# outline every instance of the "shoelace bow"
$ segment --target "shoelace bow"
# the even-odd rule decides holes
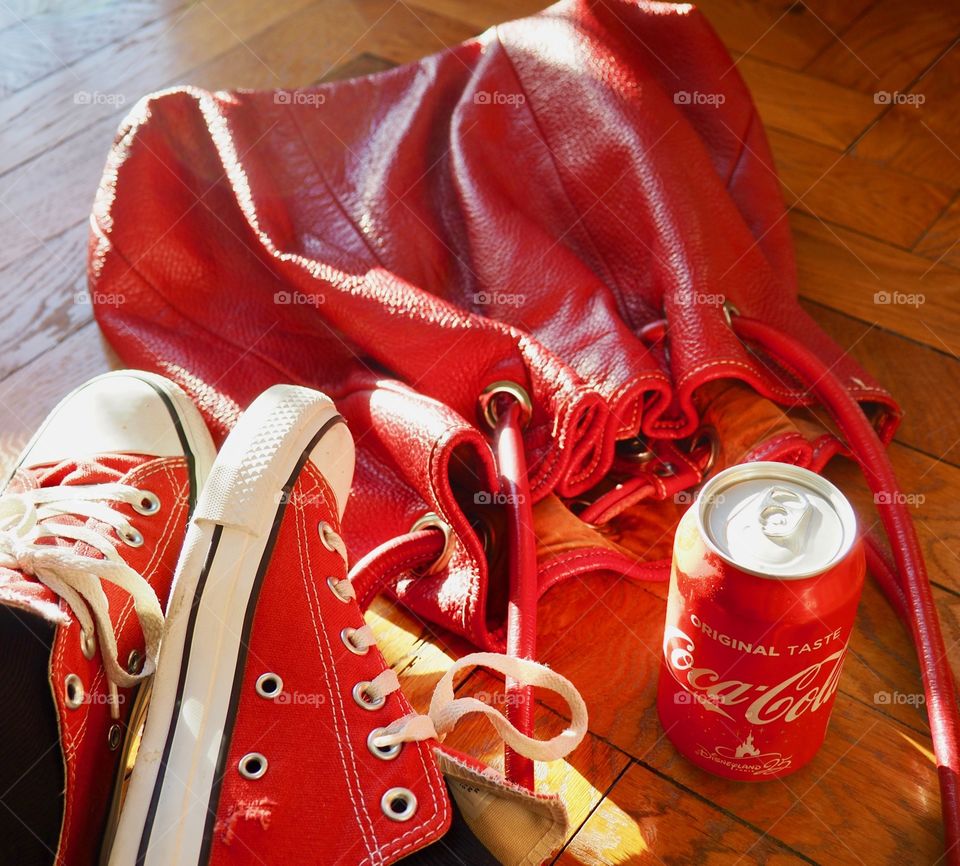
[[[466,715],[481,714],[488,719],[506,745],[519,754],[536,761],[552,761],[566,756],[580,744],[587,732],[588,714],[584,700],[571,681],[542,664],[534,661],[491,652],[478,652],[468,654],[455,661],[436,685],[427,714],[412,713],[397,719],[371,741],[376,748],[385,750],[397,744],[434,739],[441,741]],[[464,668],[480,666],[497,671],[520,685],[538,687],[552,691],[566,702],[570,710],[570,725],[559,734],[547,740],[539,740],[524,734],[493,706],[473,697],[456,698],[454,694],[454,677]],[[368,683],[365,690],[370,700],[377,701],[401,689],[397,673],[388,668]],[[366,625],[353,631],[351,641],[359,648],[375,646],[375,639],[370,626]],[[335,589],[343,597],[356,598],[356,592],[351,579],[345,578],[334,582]],[[324,536],[329,547],[337,550],[346,562],[346,549],[340,537],[330,529]]]
[[[117,687],[131,687],[152,674],[155,669],[164,620],[162,608],[154,590],[145,578],[125,562],[110,539],[84,524],[74,525],[55,521],[65,515],[97,520],[114,528],[120,537],[135,533],[126,516],[111,507],[106,502],[125,502],[135,506],[145,498],[145,492],[128,485],[106,483],[94,485],[61,486],[3,494],[0,498],[0,566],[18,570],[33,577],[63,599],[80,624],[84,646],[94,647],[98,641],[110,692],[111,715],[118,717]],[[130,593],[145,641],[145,661],[139,674],[130,673],[119,664],[116,637],[102,581],[107,581]],[[102,554],[102,559],[77,553],[73,547],[37,543],[47,538],[59,538],[85,543]]]
[[[478,652],[466,655],[455,661],[442,677],[435,688],[427,715],[410,714],[395,721],[372,741],[376,748],[387,749],[394,745],[434,738],[440,741],[467,715],[480,714],[487,718],[506,745],[524,757],[537,761],[552,761],[566,756],[578,746],[586,734],[588,719],[586,706],[576,687],[566,678],[540,663],[498,653]],[[564,699],[571,711],[571,720],[567,729],[547,740],[541,740],[525,735],[500,712],[489,704],[474,697],[455,698],[453,682],[457,672],[472,666],[479,666],[498,671],[521,685],[538,687],[552,691]],[[370,682],[367,690],[372,698],[387,695],[400,688],[397,674],[388,668]]]

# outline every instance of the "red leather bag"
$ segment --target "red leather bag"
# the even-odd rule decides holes
[[[710,382],[734,379],[781,407],[825,406],[834,430],[796,427],[764,439],[752,454],[820,469],[836,452],[853,454],[878,493],[897,490],[884,450],[900,417],[895,401],[818,328],[797,303],[792,246],[773,164],[756,110],[727,52],[696,9],[634,1],[565,0],[537,15],[503,25],[441,54],[381,74],[297,91],[209,92],[185,87],[150,96],[135,107],[118,133],[94,207],[89,273],[94,300],[98,321],[125,362],[168,374],[193,394],[220,437],[261,389],[278,382],[303,383],[330,393],[352,425],[358,452],[356,484],[344,525],[361,599],[385,586],[418,614],[484,648],[533,655],[536,597],[574,574],[607,569],[641,578],[664,576],[622,546],[586,544],[557,553],[537,549],[531,532],[533,503],[561,501],[589,525],[614,523],[639,503],[690,489],[709,472],[719,446],[701,420],[710,414]],[[873,571],[912,628],[921,658],[943,790],[951,862],[959,863],[960,813],[955,692],[916,538],[899,497],[878,497],[896,563],[871,546]],[[510,775],[530,780],[522,764]]]

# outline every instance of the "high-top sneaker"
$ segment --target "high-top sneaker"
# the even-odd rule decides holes
[[[439,754],[437,740],[467,713],[485,713],[511,745],[538,759],[558,758],[577,745],[586,730],[586,710],[570,682],[534,662],[481,652],[458,660],[439,683],[428,716],[414,713],[365,622],[348,575],[340,525],[355,467],[352,435],[328,397],[298,386],[274,386],[252,403],[224,443],[198,502],[175,579],[158,670],[144,732],[109,859],[109,866],[180,866],[184,864],[388,864],[410,855],[420,864],[496,862],[478,836],[457,811],[509,824],[525,852],[552,850],[566,820],[556,799],[510,788],[496,773],[453,753]],[[478,663],[565,695],[572,709],[573,727],[548,742],[525,739],[497,710],[471,698],[454,699],[453,678],[457,671]],[[456,803],[450,798],[444,774],[456,788]]]
[[[4,698],[0,703],[0,835],[3,862],[22,864],[89,864],[98,857],[116,771],[133,718],[138,684],[154,672],[166,602],[192,506],[216,453],[199,411],[179,387],[160,376],[136,371],[121,371],[97,377],[70,394],[53,411],[13,467],[0,498],[0,677]]]

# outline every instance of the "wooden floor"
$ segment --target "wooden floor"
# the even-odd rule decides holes
[[[907,414],[891,452],[914,508],[956,670],[960,667],[960,361],[960,49],[960,5],[934,0],[706,0],[701,6],[735,57],[760,106],[791,208],[804,304],[826,329],[901,400]],[[209,88],[294,86],[377,70],[425,55],[541,5],[537,0],[226,0],[147,2],[143,0],[0,1],[0,396],[4,453],[15,451],[64,391],[116,363],[100,339],[83,292],[87,213],[115,127],[126,109],[143,93],[183,81]],[[541,769],[540,785],[567,798],[572,835],[558,863],[935,863],[941,846],[935,769],[910,641],[872,584],[866,590],[826,745],[812,765],[786,779],[757,786],[729,784],[687,765],[662,737],[653,706],[664,591],[600,578],[575,583],[560,602],[548,595],[543,613],[551,632],[541,635],[542,659],[576,680],[591,707],[591,735],[569,762]],[[422,702],[448,661],[447,649],[418,622],[380,602],[370,618],[411,695]],[[489,731],[473,724],[455,735],[455,744],[499,761]],[[869,498],[851,466],[837,465],[831,473],[854,497],[869,524]],[[496,695],[498,684],[476,673],[463,688]],[[880,92],[910,95],[898,104],[874,98]],[[557,728],[559,720],[544,708],[543,729]]]

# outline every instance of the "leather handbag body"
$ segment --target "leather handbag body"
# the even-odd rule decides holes
[[[357,445],[357,479],[344,527],[361,599],[387,590],[420,616],[481,648],[534,656],[536,598],[577,574],[607,571],[637,579],[664,579],[664,569],[631,543],[629,527],[656,503],[676,501],[725,464],[752,459],[781,460],[819,471],[837,453],[859,460],[875,492],[897,490],[885,451],[900,417],[895,399],[830,340],[798,304],[791,238],[775,169],[755,107],[727,51],[695,8],[625,0],[564,0],[532,17],[510,22],[432,57],[368,77],[298,90],[209,92],[185,86],[150,96],[133,108],[116,137],[94,206],[88,264],[92,295],[123,297],[124,303],[95,305],[99,325],[126,363],[168,374],[191,393],[220,438],[259,391],[280,381],[327,391],[350,422]],[[949,860],[956,863],[960,826],[956,700],[924,567],[901,497],[878,498],[893,549],[869,545],[872,570],[916,637],[943,786]]]

